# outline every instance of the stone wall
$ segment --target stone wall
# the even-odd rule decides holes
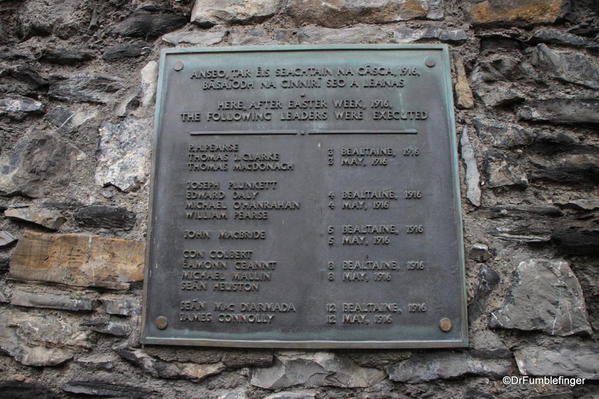
[[[505,398],[597,398],[599,394],[599,163],[599,4],[596,0],[198,0],[82,0],[4,0],[0,2],[0,318],[0,398],[66,398],[90,396],[128,398]],[[471,344],[468,350],[384,350],[290,351],[140,347],[139,339],[144,241],[147,226],[153,105],[159,50],[176,46],[208,46],[367,43],[440,43],[449,43],[452,52],[457,126],[460,153]],[[584,376],[585,385],[504,385],[501,376]]]

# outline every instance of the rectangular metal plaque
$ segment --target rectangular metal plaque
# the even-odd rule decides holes
[[[175,49],[162,52],[157,100],[151,222],[146,266],[143,343],[152,344],[253,347],[340,348],[459,347],[467,344],[462,232],[448,48],[444,45],[376,46]]]

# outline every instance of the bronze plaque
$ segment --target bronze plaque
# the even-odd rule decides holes
[[[467,344],[462,232],[448,48],[443,45],[375,46],[174,49],[162,52],[157,101],[151,220],[146,268],[143,340],[145,344],[310,348],[459,347]]]

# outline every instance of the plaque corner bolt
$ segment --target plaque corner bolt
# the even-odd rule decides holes
[[[178,72],[184,69],[184,65],[183,62],[179,61],[177,62],[176,62],[173,68],[174,70]]]
[[[434,67],[436,65],[436,61],[432,58],[430,57],[425,60],[425,65],[430,68]]]
[[[453,326],[451,320],[448,318],[441,318],[439,322],[439,328],[444,332],[449,332],[452,328]]]
[[[168,319],[164,316],[158,316],[155,320],[156,327],[159,329],[163,330],[167,328],[168,324]]]

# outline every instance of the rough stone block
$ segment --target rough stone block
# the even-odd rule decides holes
[[[100,301],[104,306],[107,314],[123,316],[130,316],[141,315],[141,305],[139,299],[135,298],[122,297],[118,298],[111,298],[103,297]]]
[[[69,48],[47,48],[42,51],[40,60],[50,63],[61,65],[79,65],[95,58],[92,52],[84,50]]]
[[[565,10],[569,3],[569,0],[484,0],[482,1],[470,0],[465,6],[467,13],[472,20],[474,24],[526,25],[530,24],[553,23],[558,18],[563,15]]]
[[[92,331],[104,334],[116,336],[120,337],[124,337],[128,336],[131,332],[130,326],[126,323],[118,321],[104,320],[89,320],[82,323],[81,322],[81,326],[89,327]]]
[[[19,32],[22,37],[27,38],[34,36],[45,36],[54,34],[63,39],[68,39],[81,32],[89,26],[89,13],[91,9],[83,6],[79,0],[66,0],[58,2],[49,2],[42,0],[29,0],[22,2],[23,5],[18,14],[18,22]]]
[[[190,44],[202,46],[211,46],[222,42],[227,34],[227,31],[223,30],[211,30],[207,31],[197,30],[192,31],[178,31],[167,34],[161,37],[164,42],[177,46],[181,44]]]
[[[594,58],[579,52],[553,50],[544,44],[538,44],[532,54],[532,64],[541,70],[543,75],[547,74],[552,77],[568,82],[577,84],[594,89],[599,89],[599,62]]]
[[[466,168],[466,176],[465,174],[467,189],[466,197],[473,205],[479,207],[481,203],[480,174],[478,168],[476,159],[474,154],[474,150],[470,142],[468,135],[467,128],[464,127],[460,141],[461,149],[461,155]]]
[[[150,356],[142,350],[130,348],[124,343],[113,348],[117,354],[125,360],[149,374],[155,377],[170,379],[185,379],[199,381],[209,376],[217,374],[223,371],[226,367],[221,363],[204,364],[188,363],[169,363],[158,360]]]
[[[30,197],[39,197],[60,187],[64,191],[64,185],[68,180],[78,161],[85,159],[85,154],[76,147],[57,136],[52,134],[40,133],[22,137],[15,145],[12,151],[3,152],[0,158],[0,193],[7,195],[23,194]]]
[[[365,43],[385,43],[391,41],[390,34],[379,27],[366,25],[360,25],[348,28],[338,29],[327,28],[314,25],[310,25],[301,28],[298,33],[298,39],[301,44],[342,44]]]
[[[119,78],[102,74],[88,73],[80,73],[71,75],[50,75],[50,84],[48,94],[52,97],[62,101],[79,102],[87,102],[103,104],[113,103],[117,97],[115,93],[125,87],[123,81]]]
[[[58,399],[58,396],[46,387],[42,385],[22,382],[18,381],[8,381],[0,383],[0,398],[5,399]]]
[[[398,43],[409,43],[421,41],[437,40],[450,43],[459,44],[464,43],[468,38],[466,31],[459,29],[445,29],[433,26],[429,26],[422,29],[402,29],[394,31],[394,41]]]
[[[96,183],[103,186],[112,185],[125,192],[131,191],[138,188],[140,184],[146,181],[149,170],[151,128],[149,121],[131,118],[119,123],[103,122],[100,128],[100,139],[97,164],[95,177]]]
[[[520,165],[520,164],[506,154],[493,151],[490,151],[485,154],[484,167],[487,179],[487,187],[494,188],[506,186],[528,186],[529,182],[526,173]]]
[[[573,99],[555,98],[556,99],[541,100],[528,103],[519,108],[518,115],[523,120],[538,122],[545,122],[561,124],[590,124],[595,125],[599,124],[599,100],[592,98]]]
[[[591,333],[591,328],[589,323],[582,289],[576,277],[571,270],[568,262],[559,260],[531,259],[520,263],[516,269],[509,295],[502,307],[491,314],[489,325],[493,328],[515,329],[527,331],[539,330],[551,335],[566,336],[581,333]]]
[[[20,363],[30,366],[53,366],[63,363],[72,358],[77,350],[91,347],[87,333],[81,331],[71,322],[55,316],[47,315],[41,316],[20,312],[5,310],[0,310],[0,349],[7,353]]]
[[[43,308],[73,311],[91,311],[94,309],[95,301],[92,297],[77,297],[68,295],[44,292],[30,292],[19,289],[17,289],[12,292],[11,304],[17,306]]]
[[[324,1],[318,0],[292,0],[288,3],[287,10],[288,14],[300,23],[310,23],[330,27],[339,27],[359,23],[388,23],[420,18],[426,18],[428,14],[430,1],[426,0],[328,0]]]
[[[135,225],[136,217],[135,213],[121,207],[116,207],[100,205],[93,205],[80,208],[74,213],[74,217],[77,224],[84,227],[93,228],[120,229],[129,230]]]
[[[577,377],[595,380],[599,380],[599,346],[594,343],[565,343],[559,346],[550,348],[535,346],[527,346],[515,352],[515,357],[520,373],[524,375],[541,376],[560,376]]]
[[[143,281],[144,244],[136,241],[108,238],[83,234],[49,234],[27,231],[20,240],[11,259],[10,268],[10,275],[18,279],[54,282],[69,285],[86,287],[90,286],[103,287],[113,289],[127,289],[130,282]]]
[[[52,230],[58,230],[59,227],[66,222],[66,218],[58,211],[43,208],[33,207],[21,207],[19,208],[12,208],[5,211],[4,215],[9,218],[32,223],[46,228]]]
[[[26,115],[40,113],[44,110],[44,106],[42,103],[31,98],[17,95],[12,95],[0,98],[0,116],[4,115],[8,115],[15,119],[22,119]]]
[[[462,353],[442,352],[443,353],[429,353],[418,355],[396,365],[391,366],[387,370],[389,377],[392,381],[414,384],[437,380],[438,379],[450,379],[459,378],[468,375],[484,376],[497,378],[506,375],[510,375],[512,368],[512,364],[510,360],[502,360],[478,359],[466,353]]]
[[[143,55],[149,51],[149,47],[144,43],[129,43],[127,44],[119,45],[111,47],[105,50],[102,57],[105,61],[112,62],[125,59],[131,58],[135,58]]]
[[[95,379],[84,380],[78,379],[69,382],[62,386],[62,390],[69,393],[78,395],[108,397],[113,397],[137,399],[144,399],[150,397],[152,393],[148,390],[140,387],[135,387],[127,385],[116,384]]]
[[[266,389],[274,390],[283,389],[295,386],[316,387],[329,386],[343,388],[361,388],[373,385],[380,381],[384,378],[384,373],[378,369],[360,367],[349,359],[327,352],[318,352],[310,354],[288,352],[278,354],[273,367],[253,369],[250,383],[255,386]]]
[[[210,0],[196,0],[191,15],[191,22],[205,28],[220,24],[229,24],[255,22],[263,20],[274,15],[278,10],[282,2],[281,0],[256,0],[250,1],[222,0],[217,2]]]
[[[113,28],[112,32],[119,35],[132,37],[153,38],[160,36],[168,32],[178,29],[187,23],[186,17],[182,15],[157,12],[149,12],[143,9],[139,9],[126,19],[118,24]]]
[[[0,248],[6,247],[11,245],[17,241],[18,239],[9,232],[7,231],[0,231]]]

